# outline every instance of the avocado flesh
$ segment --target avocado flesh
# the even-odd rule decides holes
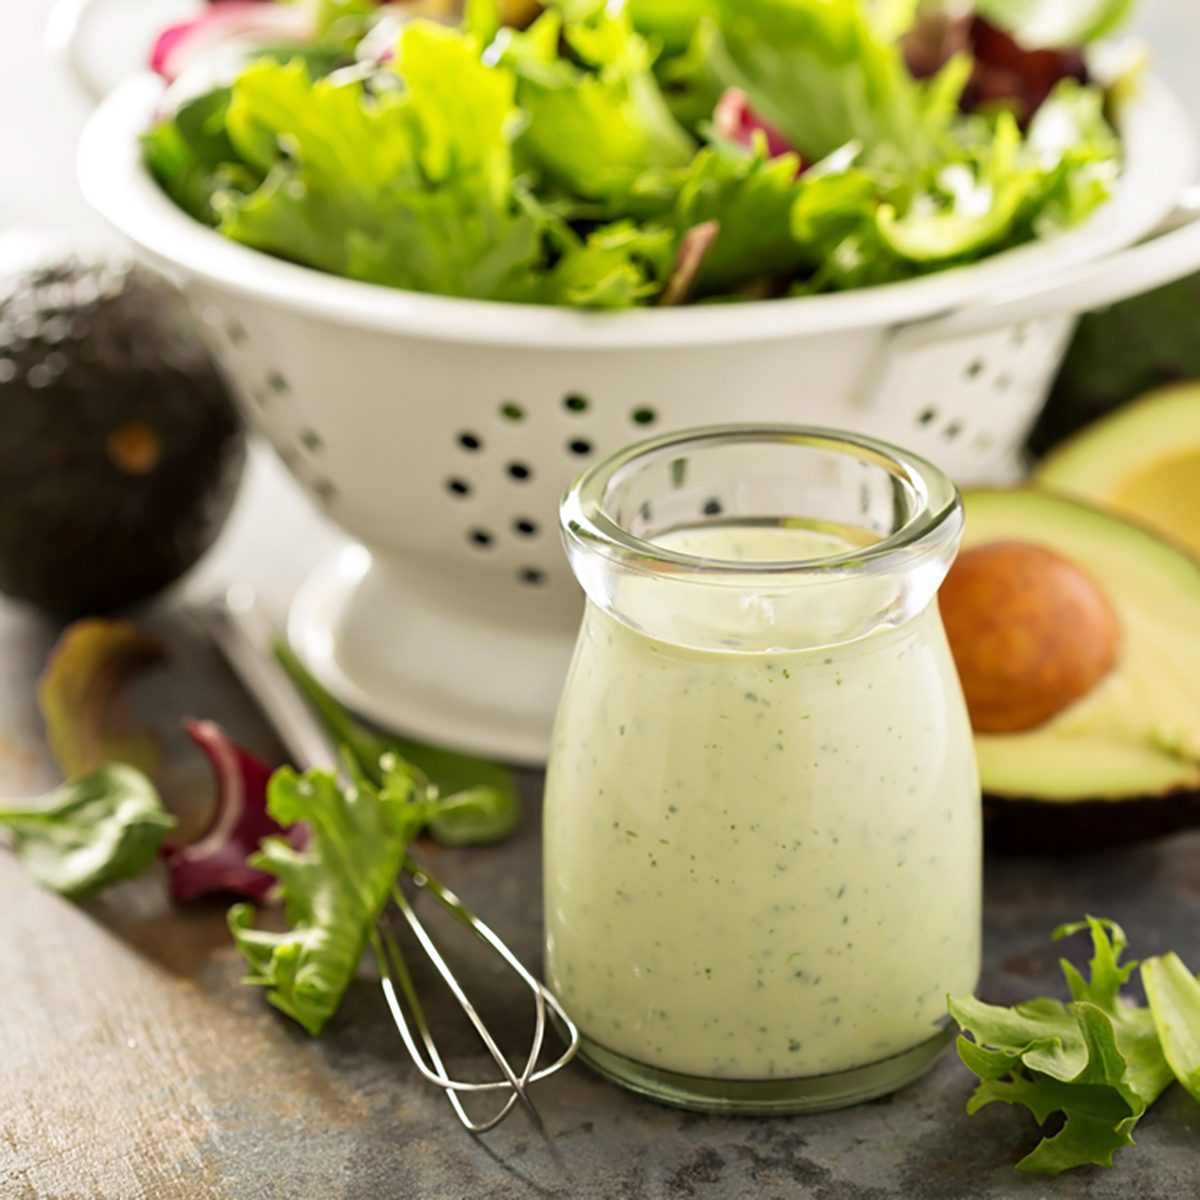
[[[1032,491],[974,493],[966,496],[966,547],[1002,540],[1021,540],[1047,547],[1074,562],[1104,588],[1121,624],[1122,640],[1117,668],[1092,692],[1037,729],[1019,734],[976,736],[982,784],[995,809],[1008,799],[1025,799],[1043,810],[1081,805],[1120,807],[1117,801],[1200,793],[1200,565],[1184,552],[1143,529],[1108,514],[1055,495]],[[1200,820],[1200,804],[1184,806]]]
[[[1100,506],[1143,523],[1200,555],[1200,384],[1187,384],[1158,390],[1102,419],[1062,445],[1043,461],[1037,472],[1038,483],[1055,492]]]

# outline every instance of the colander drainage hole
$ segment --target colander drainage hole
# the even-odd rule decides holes
[[[486,530],[477,528],[469,531],[468,537],[472,544],[479,548],[484,549],[489,548],[493,543],[494,539],[492,534]]]
[[[523,584],[530,586],[539,586],[545,582],[545,576],[544,572],[537,568],[528,567],[519,569],[517,575],[518,581]]]
[[[272,370],[268,373],[267,382],[271,389],[278,395],[285,395],[290,392],[290,385],[287,379],[277,370]]]
[[[324,445],[323,441],[318,433],[311,429],[304,429],[299,433],[299,438],[304,447],[311,453],[315,454],[319,453],[324,449]]]
[[[970,379],[976,378],[984,372],[985,368],[985,363],[981,360],[972,360],[966,369],[965,374]]]
[[[248,335],[244,327],[236,320],[231,319],[227,324],[225,329],[227,337],[230,343],[235,346],[240,346],[245,344],[248,340]]]
[[[962,433],[962,425],[957,422],[952,422],[943,430],[943,436],[948,440],[954,440]]]
[[[470,483],[463,479],[455,477],[447,480],[445,485],[448,492],[458,497],[466,497],[470,495],[472,490]]]
[[[917,423],[922,426],[927,426],[935,420],[937,416],[937,409],[929,408],[921,412],[917,419]]]
[[[507,468],[507,472],[513,480],[523,482],[529,480],[532,476],[532,469],[525,463],[519,461],[515,461],[508,464]]]
[[[501,416],[504,420],[516,423],[524,420],[526,414],[522,406],[513,401],[507,401],[501,404],[499,411]]]
[[[476,434],[469,431],[464,431],[458,434],[457,440],[460,447],[470,452],[477,452],[483,449],[483,440]]]
[[[577,456],[586,456],[592,453],[593,447],[591,442],[586,439],[579,438],[571,440],[568,444],[568,448],[571,453]]]
[[[718,498],[714,497],[707,500],[702,507],[702,512],[704,516],[713,517],[720,515],[723,511],[723,506],[721,502]]]
[[[514,532],[523,537],[530,538],[537,536],[539,528],[536,522],[529,518],[522,517],[514,520],[513,525]]]
[[[570,412],[574,414],[581,414],[587,411],[590,405],[588,398],[578,393],[573,393],[565,396],[563,402],[564,407]]]
[[[657,419],[657,414],[654,409],[646,407],[636,408],[630,415],[632,422],[638,425],[647,426],[653,424]]]

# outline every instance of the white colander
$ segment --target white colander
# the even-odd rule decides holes
[[[129,80],[103,102],[85,133],[79,158],[83,188],[93,206],[193,295],[250,420],[353,543],[314,573],[295,602],[288,630],[299,652],[327,685],[356,707],[419,736],[516,760],[541,760],[579,614],[579,594],[558,546],[556,503],[581,466],[643,435],[728,420],[790,421],[866,432],[927,455],[963,484],[1000,483],[1019,474],[1021,447],[1047,393],[1076,314],[1200,269],[1200,223],[1185,224],[1136,246],[1171,214],[1193,172],[1192,137],[1184,114],[1163,87],[1149,80],[1124,116],[1127,169],[1118,195],[1080,230],[961,269],[903,284],[826,297],[612,314],[464,301],[403,292],[326,276],[231,243],[179,212],[142,169],[137,140],[161,100],[161,83],[144,76]]]

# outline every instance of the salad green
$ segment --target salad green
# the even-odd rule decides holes
[[[310,771],[300,775],[286,766],[275,773],[268,788],[268,814],[285,829],[303,821],[311,831],[307,847],[299,851],[283,837],[266,838],[248,864],[274,876],[279,882],[289,928],[282,932],[255,929],[253,905],[239,903],[229,910],[229,926],[249,969],[244,981],[267,988],[267,1000],[316,1036],[339,1007],[402,868],[408,845],[428,817],[428,802],[421,800],[412,775],[395,762],[384,785],[377,789],[361,784],[344,790],[330,772]]]
[[[496,0],[472,0],[459,28],[411,19],[383,47],[368,4],[325,6],[311,33],[314,47],[337,26],[337,52],[271,49],[197,91],[144,135],[147,166],[176,204],[234,241],[334,274],[395,287],[471,298],[600,308],[822,292],[897,281],[963,263],[1077,224],[1108,198],[1120,169],[1121,147],[1106,114],[1105,91],[1086,77],[1073,49],[1118,25],[1128,0],[977,0],[961,43],[917,71],[906,46],[931,6],[896,0],[553,0],[525,29],[506,26]],[[1073,53],[1040,55],[1035,92],[1021,86],[1024,49],[990,77],[986,105],[974,105],[969,85],[977,68],[970,31],[994,26]],[[995,79],[1014,80],[1010,104],[995,94]],[[692,229],[716,221],[715,236],[687,241]],[[345,39],[352,18],[361,40]]]
[[[42,802],[30,807],[0,809],[0,828],[6,829],[25,868],[42,886],[73,899],[83,899],[113,883],[139,875],[154,862],[166,834],[175,826],[175,819],[165,812],[155,786],[136,768],[115,763],[63,784]]]
[[[1016,1164],[1019,1171],[1053,1174],[1087,1164],[1111,1166],[1114,1151],[1133,1143],[1132,1132],[1148,1108],[1176,1078],[1195,1096],[1200,1088],[1200,985],[1175,954],[1148,960],[1141,967],[1150,1006],[1139,1006],[1121,993],[1137,964],[1120,962],[1128,941],[1117,923],[1088,916],[1083,922],[1059,926],[1053,933],[1055,940],[1088,930],[1094,949],[1087,979],[1069,960],[1059,960],[1072,998],[1068,1003],[1045,996],[1008,1008],[989,1005],[973,997],[949,997],[949,1012],[964,1032],[958,1039],[959,1056],[980,1081],[966,1108],[970,1115],[994,1101],[1026,1106],[1040,1126],[1060,1114],[1062,1126]]]

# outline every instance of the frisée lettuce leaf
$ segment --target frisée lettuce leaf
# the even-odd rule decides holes
[[[1054,1174],[1085,1164],[1111,1166],[1115,1151],[1133,1143],[1132,1132],[1146,1110],[1174,1079],[1149,1008],[1126,1003],[1120,992],[1137,964],[1120,962],[1127,943],[1123,930],[1115,922],[1089,917],[1084,922],[1061,926],[1053,932],[1056,940],[1087,929],[1094,945],[1088,978],[1066,959],[1060,962],[1073,1000],[1068,1003],[1052,998],[1039,998],[1008,1008],[990,1005],[971,997],[949,997],[949,1012],[964,1032],[958,1039],[959,1056],[980,1081],[966,1108],[970,1114],[995,1101],[1025,1106],[1042,1126],[1056,1113],[1063,1117],[1062,1127],[1016,1164],[1019,1171]]]
[[[176,204],[237,242],[333,274],[409,290],[478,299],[612,309],[655,304],[817,293],[893,282],[964,264],[1077,224],[1109,198],[1120,172],[1121,146],[1107,119],[1104,89],[1071,79],[1005,99],[1002,72],[991,71],[985,106],[972,91],[979,68],[968,41],[935,55],[928,69],[913,67],[900,41],[923,8],[910,0],[645,0],[628,6],[593,0],[549,0],[526,29],[508,26],[496,0],[471,0],[461,29],[413,18],[403,22],[391,53],[386,21],[367,34],[372,51],[345,68],[321,68],[303,54],[262,53],[226,84],[188,100],[143,137],[147,165]]]
[[[400,872],[409,843],[430,814],[412,775],[395,761],[381,786],[341,787],[331,772],[313,770],[300,775],[286,766],[275,773],[268,788],[268,814],[286,830],[303,821],[310,831],[307,845],[299,850],[283,837],[266,838],[248,864],[276,878],[289,928],[280,932],[254,928],[255,907],[242,903],[230,909],[228,920],[233,937],[249,968],[243,981],[266,988],[268,1001],[315,1036],[321,1032],[342,1001]]]
[[[369,92],[362,80],[311,79],[302,63],[262,59],[248,67],[231,86],[226,121],[227,136],[241,160],[263,175],[263,184],[249,194],[220,189],[211,200],[220,231],[235,240],[340,275],[399,287],[471,297],[515,300],[532,298],[531,270],[541,254],[537,219],[517,205],[512,194],[511,138],[516,118],[513,76],[484,67],[472,39],[427,22],[414,22],[402,32],[398,60],[408,88]]]
[[[684,166],[696,152],[695,142],[671,114],[652,71],[652,52],[646,41],[635,33],[625,9],[597,2],[572,6],[573,20],[554,9],[547,10],[526,32],[504,29],[489,51],[490,59],[512,69],[517,78],[516,98],[527,119],[517,147],[533,166],[553,182],[582,197],[598,199],[625,192],[638,173],[653,167]],[[566,43],[570,56],[559,54],[560,43]]]

